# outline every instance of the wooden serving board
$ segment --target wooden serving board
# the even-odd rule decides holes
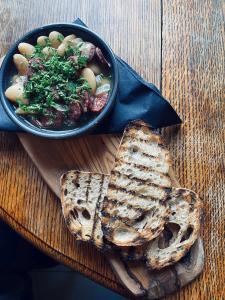
[[[94,171],[106,173],[110,173],[119,142],[119,137],[109,135],[80,137],[67,140],[49,140],[37,137],[22,132],[18,136],[23,146],[38,169],[43,178],[55,194],[60,198],[60,186],[59,181],[60,177],[66,170],[77,169],[85,171]],[[172,266],[159,271],[149,271],[146,267],[144,263],[124,262],[117,257],[112,255],[107,257],[115,273],[121,282],[130,292],[133,296],[138,297],[145,296],[145,299],[157,299],[173,292],[190,282],[200,274],[203,269],[204,261],[204,252],[201,239],[198,239],[184,259]],[[171,178],[175,187],[179,185],[171,169]],[[53,223],[53,227],[58,225]]]

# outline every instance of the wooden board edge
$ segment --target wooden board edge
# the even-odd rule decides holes
[[[117,277],[120,282],[131,294],[137,298],[144,296],[148,293],[147,292],[144,288],[139,280],[134,276],[132,274],[129,270],[129,267],[126,267],[125,263],[115,255],[111,255],[107,257],[110,265]]]

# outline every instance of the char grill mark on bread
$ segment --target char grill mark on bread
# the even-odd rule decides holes
[[[111,173],[108,191],[103,201],[102,216],[102,226],[104,234],[107,240],[118,246],[135,246],[140,245],[152,239],[163,230],[165,219],[168,215],[168,210],[163,202],[165,202],[171,189],[171,181],[168,173],[171,166],[171,161],[169,153],[163,144],[161,137],[150,129],[147,125],[142,122],[135,122],[126,128],[116,158],[115,165]]]
[[[104,175],[102,175],[100,181],[100,187],[97,200],[96,203],[95,211],[94,222],[92,230],[92,237],[94,236],[94,232],[96,231],[98,226],[98,222],[100,218],[99,213],[99,209],[101,205],[101,198],[103,193],[103,189]]]
[[[93,225],[92,241],[96,247],[104,249],[105,247],[106,249],[106,245],[104,245],[103,238],[103,234],[101,226],[101,212],[102,208],[103,200],[107,192],[109,180],[109,176],[107,175],[103,175],[102,173],[101,190],[97,201],[96,208],[96,213],[94,227]]]
[[[116,188],[116,189],[124,191],[126,193],[136,195],[140,195],[145,198],[150,200],[149,201],[153,200],[161,200],[166,199],[167,194],[168,192],[168,188],[163,188],[159,186],[153,184],[149,184],[145,181],[141,180],[142,179],[137,180],[133,178],[131,179],[130,177],[117,172],[113,171],[113,175],[111,175],[111,179],[113,183],[110,186],[112,185],[112,188]]]
[[[108,202],[112,202],[117,206],[122,206],[126,205],[129,209],[130,208],[137,210],[140,210],[147,211],[158,202],[157,200],[149,198],[150,197],[144,197],[139,195],[135,195],[127,193],[122,190],[119,190],[113,187],[111,187],[111,188],[107,195]],[[165,202],[164,200],[163,198],[163,202]]]
[[[142,166],[136,166],[133,162],[132,164],[126,163],[128,164],[119,165],[115,165],[114,170],[115,174],[119,173],[123,173],[123,176],[126,176],[137,181],[145,181],[146,184],[151,185],[155,185],[159,187],[167,187],[171,185],[171,180],[165,174],[157,172],[152,169]]]

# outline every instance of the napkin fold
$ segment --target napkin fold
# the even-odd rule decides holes
[[[160,128],[178,124],[181,123],[181,120],[176,112],[165,98],[161,94],[155,85],[146,81],[139,75],[125,62],[120,57],[116,56],[119,72],[119,82],[115,105],[110,113],[104,120],[99,127],[95,129],[94,133],[120,133],[130,121],[140,119],[144,121],[154,128]],[[0,104],[0,131],[21,131],[21,129],[11,121]],[[73,23],[86,27],[86,25],[78,18]]]

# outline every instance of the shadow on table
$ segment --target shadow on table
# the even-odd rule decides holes
[[[23,239],[7,225],[0,220],[0,300],[63,300],[84,300],[88,299],[97,300],[124,300],[126,299],[101,286],[81,275],[62,265],[57,264],[57,262],[40,252],[33,246]]]
[[[88,299],[95,300],[125,300],[125,298],[97,284],[80,274],[62,265],[57,266],[49,269],[36,270],[30,273],[33,280],[34,300],[47,300],[51,299],[58,300],[90,300]]]

